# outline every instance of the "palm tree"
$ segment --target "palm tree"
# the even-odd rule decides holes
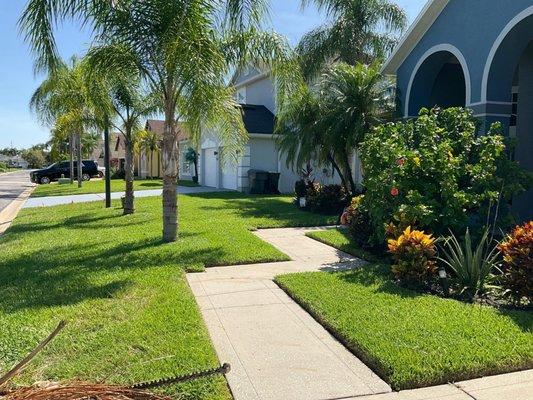
[[[323,165],[331,165],[338,174],[347,192],[354,196],[358,193],[350,160],[354,151],[373,127],[386,121],[394,107],[394,97],[391,83],[381,75],[378,62],[368,66],[359,63],[353,66],[340,62],[327,70],[314,88],[303,86],[293,99],[278,116],[277,132],[280,136],[278,143],[281,151],[286,154],[287,164],[300,169],[312,159]]]
[[[146,93],[142,85],[140,77],[136,71],[116,70],[107,70],[103,76],[90,70],[91,85],[98,93],[94,95],[98,97],[102,103],[100,108],[104,110],[110,109],[109,120],[111,126],[123,135],[125,151],[125,179],[126,185],[123,215],[134,214],[134,150],[138,137],[137,133],[141,130],[141,119],[154,114],[158,109],[157,99],[154,95]]]
[[[153,179],[152,169],[154,154],[155,151],[160,149],[160,139],[155,132],[145,130],[140,132],[140,139],[139,137],[140,148],[146,152],[149,152],[150,156],[149,161],[149,169],[150,179]]]
[[[36,68],[57,68],[57,51],[53,37],[53,28],[58,20],[65,17],[77,17],[93,25],[96,45],[90,52],[93,66],[103,71],[136,68],[154,93],[159,95],[165,122],[162,145],[163,189],[163,240],[167,242],[176,240],[178,230],[176,189],[179,172],[179,153],[176,129],[177,121],[187,121],[190,134],[198,137],[201,128],[215,129],[227,152],[234,155],[247,142],[247,134],[237,105],[233,98],[234,90],[226,85],[226,77],[231,71],[249,61],[264,64],[279,78],[278,87],[283,90],[291,81],[286,77],[295,69],[288,67],[292,58],[286,41],[277,35],[259,31],[267,7],[266,0],[135,0],[121,1],[93,0],[30,0],[21,18],[20,25],[36,56]],[[284,96],[280,95],[278,104],[282,105]]]
[[[79,60],[73,57],[70,64],[60,63],[41,84],[31,97],[30,104],[31,109],[36,113],[43,123],[54,126],[55,134],[65,137],[70,134],[70,146],[73,147],[73,142],[76,142],[77,164],[77,173],[78,187],[82,187],[82,136],[94,126],[95,120],[90,97],[90,93],[86,84],[86,66]]]
[[[296,49],[301,59],[301,65],[305,76],[312,79],[317,77],[327,65],[336,62],[344,62],[354,66],[356,62],[370,64],[375,60],[385,57],[390,52],[397,42],[398,35],[406,27],[407,19],[405,12],[394,1],[388,0],[302,0],[302,7],[313,3],[321,10],[325,12],[329,22],[304,35]]]

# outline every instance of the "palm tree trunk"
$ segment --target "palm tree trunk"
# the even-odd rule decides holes
[[[78,187],[81,188],[82,186],[82,148],[81,139],[81,135],[80,132],[77,136],[77,171]]]
[[[332,165],[333,169],[338,173],[341,180],[342,185],[346,192],[349,193],[351,192],[349,188],[345,177],[334,158],[332,155],[328,155],[328,159]]]
[[[174,117],[174,111],[173,106],[166,104],[165,123],[162,148],[163,186],[163,193],[162,197],[163,209],[163,242],[172,242],[176,241],[178,232],[178,224],[177,213],[178,209],[177,190],[177,181],[179,170],[179,152],[178,143],[175,132]]]
[[[69,164],[70,170],[70,184],[72,185],[74,181],[74,146],[75,138],[74,140],[75,135],[71,133],[70,135],[69,144],[70,166]]]
[[[197,183],[199,182],[198,169],[198,159],[199,155],[197,151],[195,149],[195,159],[194,163],[195,179],[195,183]]]
[[[353,177],[353,175],[348,155],[345,155],[345,157],[343,157],[345,165],[345,174],[350,184],[351,190],[351,194],[354,198],[357,194],[357,186]]]
[[[131,140],[131,132],[130,135],[130,139],[125,138],[125,179],[126,185],[124,206],[123,213],[125,215],[134,213],[134,191],[133,187],[134,183],[134,175],[133,152],[133,144]]]
[[[153,173],[152,169],[153,165],[153,155],[154,151],[152,150],[150,151],[150,155],[149,172],[150,180],[153,180]]]

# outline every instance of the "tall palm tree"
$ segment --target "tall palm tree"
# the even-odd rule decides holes
[[[65,136],[71,134],[70,142],[76,142],[77,164],[77,173],[78,187],[82,187],[82,136],[94,126],[94,116],[90,94],[86,82],[86,67],[83,62],[74,57],[69,64],[60,62],[35,91],[30,100],[30,107],[36,113],[43,123],[53,126],[56,133]]]
[[[201,128],[216,130],[227,152],[235,154],[246,142],[247,134],[237,105],[233,98],[234,90],[226,86],[226,78],[232,70],[249,61],[265,63],[279,77],[286,77],[294,69],[287,67],[291,58],[286,41],[277,35],[261,32],[260,27],[267,8],[267,0],[123,0],[119,1],[97,0],[30,0],[19,23],[36,56],[36,68],[56,68],[57,52],[53,36],[53,28],[60,18],[77,17],[94,26],[96,47],[91,51],[92,65],[103,70],[116,70],[136,68],[150,87],[150,91],[159,94],[165,121],[162,145],[163,191],[163,240],[167,242],[176,240],[178,230],[176,189],[179,172],[179,154],[176,125],[179,120],[187,121],[190,134],[198,136]],[[290,82],[287,78],[279,81]],[[280,96],[280,106],[284,96]]]
[[[394,107],[394,95],[391,89],[391,82],[381,75],[379,62],[368,66],[358,63],[354,67],[342,62],[333,66],[322,75],[317,85],[310,88],[304,85],[300,91],[278,116],[277,131],[279,138],[278,144],[282,152],[286,154],[287,164],[300,169],[312,159],[323,165],[331,165],[338,174],[347,192],[353,196],[357,194],[357,187],[353,177],[351,157],[356,149],[373,127],[386,121],[391,116],[390,112]]]
[[[328,22],[306,34],[301,40],[297,48],[298,53],[301,59],[301,65],[305,76],[312,79],[317,77],[326,65],[336,62],[344,62],[354,66],[357,61],[368,64],[375,60],[386,56],[392,49],[397,42],[397,37],[407,25],[407,18],[404,10],[391,0],[302,0],[303,7],[313,3],[327,15]]]
[[[152,94],[147,93],[142,85],[141,79],[136,70],[128,71],[123,69],[119,70],[108,70],[102,75],[89,69],[89,78],[91,87],[97,92],[94,96],[99,99],[98,108],[111,111],[108,113],[110,125],[121,134],[124,141],[125,153],[125,198],[123,211],[124,215],[134,214],[134,151],[137,139],[137,134],[141,128],[141,119],[154,114],[158,108],[157,98]]]

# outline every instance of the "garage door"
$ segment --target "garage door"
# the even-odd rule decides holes
[[[204,159],[203,157],[204,165],[204,185],[211,187],[218,187],[218,182],[217,178],[218,174],[218,162],[216,152],[216,148],[209,148],[204,150]]]
[[[236,190],[237,188],[237,166],[230,162],[229,162],[224,166],[222,176],[222,187],[225,189]]]

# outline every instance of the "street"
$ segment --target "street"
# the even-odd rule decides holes
[[[32,186],[30,180],[28,171],[22,171],[18,172],[4,174],[0,174],[0,212],[4,210],[7,206],[17,199],[20,194],[21,194],[27,189]]]

